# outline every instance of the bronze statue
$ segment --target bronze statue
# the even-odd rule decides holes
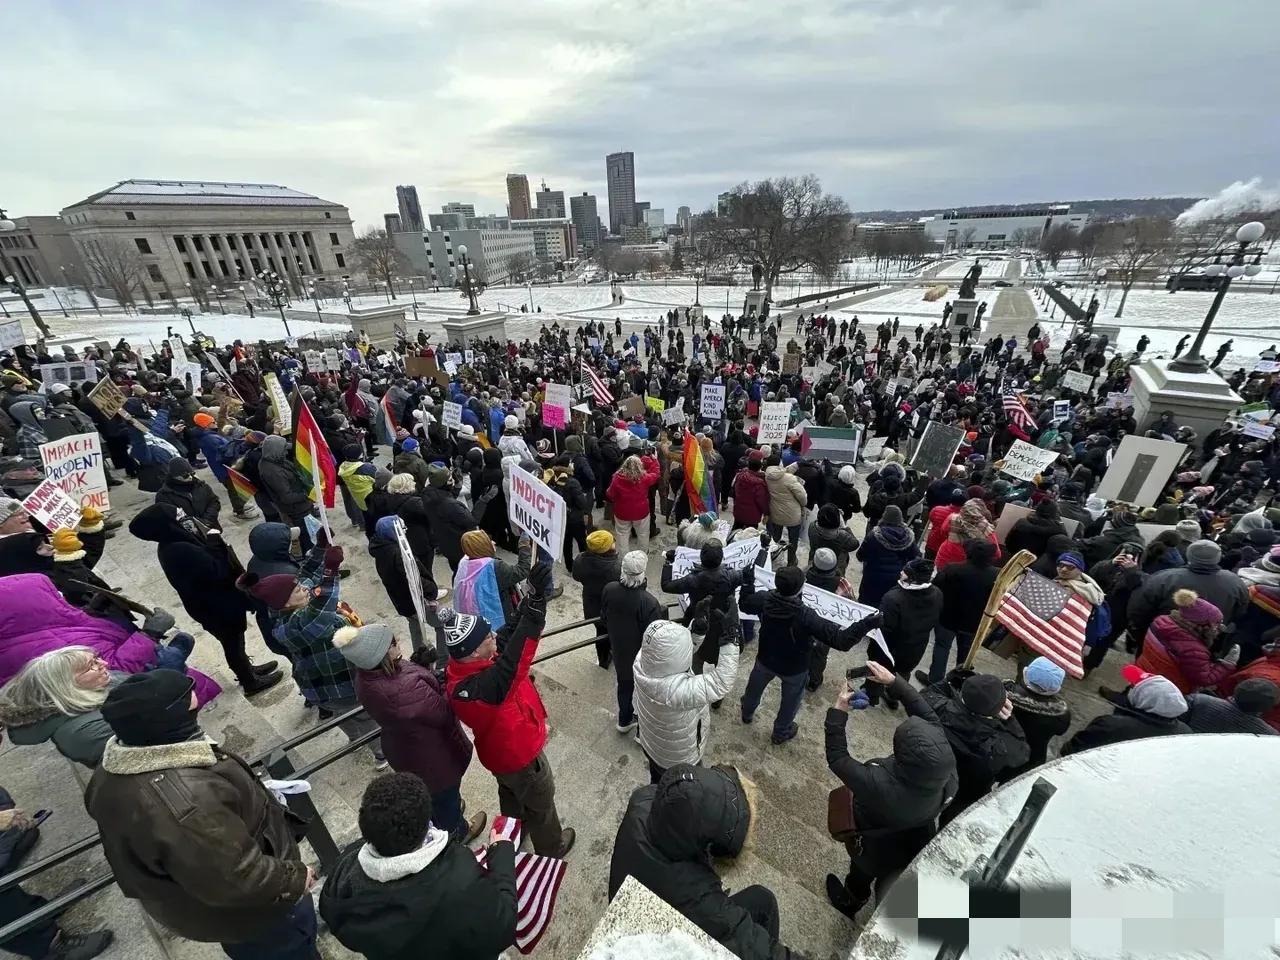
[[[976,286],[982,274],[982,268],[980,262],[975,262],[961,282],[958,296],[962,299],[970,299],[974,298]]]
[[[761,265],[757,263],[752,266],[753,290],[759,290],[763,275],[763,271]]]

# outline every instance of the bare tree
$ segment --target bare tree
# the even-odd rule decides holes
[[[963,250],[969,249],[972,245],[977,233],[977,227],[969,226],[963,229],[959,235],[959,240],[958,249]]]
[[[1232,240],[1237,226],[1234,220],[1218,219],[1207,219],[1183,224],[1175,224],[1175,232],[1169,250],[1169,272],[1172,280],[1171,292],[1178,289],[1181,281],[1191,270],[1201,267],[1214,260],[1215,253]]]
[[[681,273],[684,269],[684,265],[682,253],[682,248],[680,244],[675,243],[670,263],[670,270],[674,273]]]
[[[1098,252],[1099,245],[1110,224],[1100,221],[1091,221],[1079,230],[1076,240],[1076,248],[1080,258],[1081,270],[1085,272],[1089,271]]]
[[[122,307],[136,306],[135,292],[140,290],[146,271],[135,245],[113,237],[99,239],[85,241],[81,245],[82,258],[96,282],[110,290]]]
[[[732,190],[725,216],[716,219],[711,226],[714,242],[721,253],[744,266],[760,265],[764,276],[766,297],[771,297],[772,288],[782,274],[808,268],[824,271],[839,263],[849,246],[849,210],[841,198],[824,193],[817,176],[808,175],[798,178],[786,177],[741,184]]]
[[[664,258],[660,255],[656,253],[646,253],[643,259],[644,269],[651,276],[657,274],[663,267],[665,263]]]
[[[1060,224],[1051,228],[1040,240],[1039,248],[1052,267],[1056,269],[1063,256],[1078,245],[1078,230],[1070,224]]]
[[[619,275],[634,276],[642,267],[641,257],[633,251],[619,251],[614,261],[614,270]]]
[[[1159,218],[1137,218],[1111,224],[1100,240],[1101,255],[1108,268],[1108,280],[1118,280],[1122,289],[1122,295],[1114,316],[1118,318],[1122,317],[1128,294],[1136,281],[1144,275],[1152,275],[1169,254],[1173,226],[1168,220]]]
[[[1039,248],[1041,236],[1041,232],[1038,228],[1025,227],[1015,230],[1011,236],[1011,240],[1015,249],[1022,250],[1035,250]]]
[[[393,238],[385,229],[372,228],[362,235],[354,239],[350,248],[356,266],[372,280],[377,280],[385,284],[391,292],[392,299],[396,299],[392,278],[398,275],[406,275],[411,272],[411,265],[407,257],[395,246]]]
[[[526,250],[508,255],[504,263],[508,275],[508,279],[514,282],[522,282],[531,274],[535,266],[535,257]]]

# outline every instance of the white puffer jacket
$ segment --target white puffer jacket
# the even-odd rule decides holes
[[[723,698],[733,687],[737,671],[739,650],[736,645],[721,646],[716,666],[708,665],[700,676],[692,673],[693,641],[689,630],[677,623],[658,620],[645,630],[640,651],[633,665],[635,686],[633,702],[638,721],[641,746],[656,765],[665,769],[679,763],[697,764],[701,760],[709,732],[710,720],[709,704]]]

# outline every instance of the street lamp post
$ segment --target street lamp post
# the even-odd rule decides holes
[[[260,274],[257,279],[264,287],[272,303],[278,310],[282,321],[285,327],[287,338],[292,336],[284,309],[289,300],[289,293],[285,282],[278,273],[273,271]]]
[[[254,307],[247,294],[247,285],[241,284],[239,288],[243,298],[251,320],[255,315]]]
[[[226,312],[223,300],[223,294],[219,288],[211,286],[208,293],[212,295],[217,299],[221,314],[225,316]]]
[[[1260,271],[1261,248],[1254,247],[1265,233],[1264,223],[1252,221],[1240,226],[1235,233],[1236,247],[1233,251],[1224,251],[1218,254],[1213,263],[1206,266],[1205,274],[1212,277],[1222,277],[1217,293],[1187,354],[1170,362],[1170,368],[1181,372],[1204,373],[1210,368],[1208,362],[1201,354],[1201,350],[1233,279],[1243,275],[1256,276]],[[1231,257],[1226,264],[1220,261],[1229,252]],[[1254,262],[1246,265],[1246,257],[1254,256]]]
[[[311,281],[308,288],[314,303],[318,321],[321,321],[321,310],[316,283]]]
[[[5,282],[9,284],[12,291],[20,296],[27,308],[33,320],[45,338],[52,335],[40,314],[30,299],[16,269],[11,274],[8,262],[2,251],[0,251],[0,271],[4,276]],[[7,218],[3,209],[0,209],[0,233],[16,231],[16,224]],[[9,316],[6,309],[5,314]]]
[[[352,312],[352,299],[348,282],[345,278],[343,281],[343,298],[346,304],[349,313]]]
[[[418,306],[416,299],[416,285],[414,277],[410,277],[409,280],[411,291],[412,308],[414,315],[415,323],[419,321]]]
[[[527,281],[527,290],[529,302],[529,313],[532,314],[535,312],[535,307],[532,295],[532,280]]]
[[[466,315],[479,315],[480,311],[474,288],[470,276],[470,261],[468,257],[468,247],[464,244],[460,244],[457,249],[458,253],[461,258],[464,270],[464,280],[469,301],[469,308]]]

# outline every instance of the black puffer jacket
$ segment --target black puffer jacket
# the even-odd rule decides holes
[[[357,858],[363,843],[356,843],[343,852],[327,878],[319,900],[319,912],[340,943],[372,960],[416,960],[428,954],[458,960],[493,960],[515,941],[517,902],[514,869],[514,848],[506,841],[489,847],[487,871],[481,868],[467,847],[451,839],[445,849],[422,870],[383,883],[368,877]]]
[[[1194,733],[1243,733],[1259,735],[1276,735],[1280,733],[1259,716],[1245,713],[1233,701],[1208,694],[1200,693],[1187,696],[1188,712],[1182,719]]]
[[[1019,723],[1013,718],[1002,720],[975,715],[961,702],[958,686],[953,686],[949,679],[927,687],[923,695],[936,712],[955,756],[960,783],[956,799],[957,809],[962,809],[988,792],[1003,771],[1025,765],[1030,760],[1030,749]]]
[[[748,577],[743,584],[740,596],[740,610],[760,617],[758,661],[773,672],[785,677],[807,672],[810,652],[814,642],[820,642],[839,650],[847,651],[872,628],[874,614],[845,628],[826,620],[804,605],[801,593],[784,598],[776,589],[757,593],[752,579]]]
[[[1111,715],[1097,717],[1065,743],[1060,751],[1063,756],[1096,747],[1130,740],[1191,733],[1191,728],[1179,718],[1164,718],[1148,712],[1137,710],[1125,703],[1117,705]]]
[[[908,588],[900,585],[887,592],[879,605],[884,618],[880,629],[895,659],[917,662],[928,643],[931,632],[938,623],[943,604],[943,593],[932,584]]]
[[[837,556],[836,571],[841,576],[845,575],[850,556],[858,549],[859,541],[850,529],[844,526],[828,528],[815,523],[809,527],[808,534],[810,546],[810,556],[819,549],[824,547],[832,550]]]
[[[942,626],[950,630],[972,634],[976,632],[985,604],[999,572],[998,568],[990,564],[977,565],[971,559],[960,563],[947,564],[935,577],[933,585],[941,591],[943,600],[939,621]]]
[[[1047,518],[1032,514],[1017,521],[1007,535],[1005,543],[1005,555],[1011,557],[1023,548],[1038,557],[1046,551],[1050,536],[1059,535],[1066,536],[1066,529],[1060,520]]]
[[[604,553],[582,552],[574,559],[573,578],[582,585],[582,601],[584,618],[590,619],[599,616],[601,612],[601,597],[606,585],[618,581],[621,573],[620,560],[614,548]]]
[[[430,522],[432,542],[454,567],[464,555],[460,541],[462,534],[479,527],[470,510],[449,491],[440,487],[428,486],[422,493],[421,498]]]
[[[601,594],[600,609],[609,638],[617,670],[629,670],[640,649],[644,632],[649,624],[667,618],[666,608],[644,587],[629,587],[618,581],[606,583]]]
[[[612,900],[628,875],[635,878],[742,960],[787,960],[791,952],[754,921],[748,912],[730,901],[711,862],[711,856],[736,857],[744,850],[752,816],[748,794],[732,772],[724,768],[706,768],[680,764],[669,769],[659,783],[634,790],[615,840],[610,866],[609,895]]]
[[[285,437],[269,436],[261,444],[261,457],[258,463],[258,475],[261,482],[261,489],[284,521],[293,526],[302,526],[304,518],[312,513],[313,505],[308,495],[309,489],[302,479],[294,462],[288,459],[289,444]]]
[[[165,483],[155,494],[155,504],[168,504],[181,509],[188,515],[201,521],[206,527],[219,528],[218,517],[222,505],[208,484],[195,477],[190,465],[182,458],[173,458],[167,466],[167,477]]]

